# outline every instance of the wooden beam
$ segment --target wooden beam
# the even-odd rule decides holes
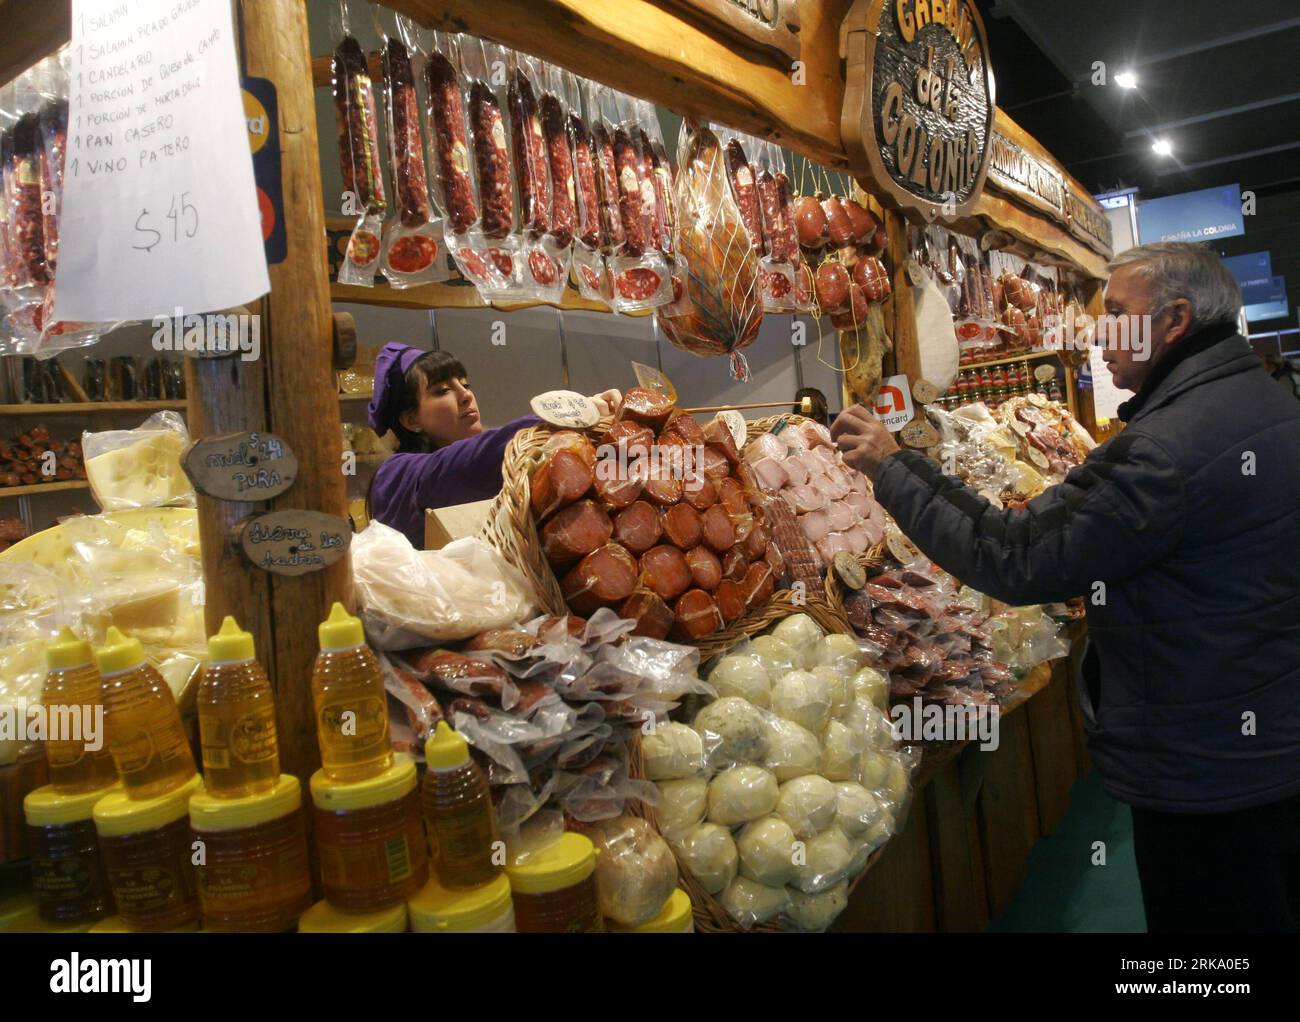
[[[844,88],[838,57],[838,32],[849,0],[800,0],[798,7],[803,68],[798,84],[791,69],[781,69],[728,38],[721,38],[682,14],[641,0],[532,0],[524,5],[515,0],[386,0],[385,5],[431,28],[470,33],[517,48],[624,91],[649,99],[688,116],[712,120],[775,141],[828,167],[842,169],[847,166],[838,128]]]
[[[0,84],[6,84],[69,41],[71,29],[71,1],[65,0],[0,0],[0,23],[3,27],[3,41],[0,45]]]

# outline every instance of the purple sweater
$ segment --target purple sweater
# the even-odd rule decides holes
[[[424,510],[493,498],[502,487],[502,464],[506,446],[519,430],[537,425],[541,420],[534,416],[526,416],[428,453],[397,453],[385,460],[376,472],[370,490],[370,513],[372,518],[404,533],[418,551],[424,548]]]

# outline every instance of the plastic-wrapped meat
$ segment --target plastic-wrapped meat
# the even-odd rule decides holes
[[[828,501],[841,501],[850,491],[847,483],[839,481],[829,475],[822,475],[810,481],[811,485],[824,495]]]
[[[899,576],[899,579],[902,584],[916,588],[923,588],[932,587],[937,584],[934,578],[906,568]]]
[[[803,457],[795,455],[787,458],[781,462],[781,466],[789,480],[789,485],[798,486],[806,485],[810,479],[809,469]]]
[[[808,452],[809,457],[821,465],[822,472],[830,473],[831,470],[840,467],[833,448],[819,446],[810,448]]]
[[[861,472],[852,471],[850,474],[850,481],[851,491],[870,496],[872,492],[869,480]]]
[[[798,522],[808,540],[814,544],[825,538],[832,529],[831,519],[827,510],[816,510],[800,516]]]
[[[542,639],[528,632],[516,629],[498,628],[485,631],[471,638],[462,649],[466,651],[500,651],[517,657],[522,656],[543,643]]]
[[[841,534],[845,536],[853,554],[863,554],[871,545],[868,531],[860,524],[855,524]]]
[[[849,591],[845,595],[843,600],[846,616],[852,626],[859,634],[863,634],[867,628],[876,629],[879,633],[884,633],[883,629],[877,629],[871,621],[872,605],[870,597],[865,591]],[[893,637],[890,633],[888,637],[892,646]]]
[[[432,649],[421,652],[400,654],[417,677],[428,678],[445,688],[479,698],[494,696],[500,701],[507,687],[512,684],[506,672],[494,664],[445,650]]]
[[[824,510],[828,523],[828,530],[834,532],[843,532],[857,524],[858,519],[851,508],[847,503],[837,500],[829,503]]]
[[[845,503],[856,512],[859,517],[865,520],[870,519],[876,506],[873,498],[864,494],[852,491],[843,498]]]
[[[1008,665],[997,661],[981,664],[979,668],[981,678],[987,683],[1007,683],[1014,682],[1015,678],[1014,674]]]
[[[777,493],[787,486],[790,480],[784,469],[783,464],[773,459],[763,459],[757,462],[751,463],[751,468],[760,486],[769,493]]]
[[[879,522],[874,519],[863,521],[861,524],[867,535],[869,548],[877,546],[883,542],[885,537],[885,527],[883,522]]]
[[[790,488],[782,492],[782,496],[787,498],[797,512],[803,513],[823,509],[829,501],[825,493],[817,489],[812,484]]]
[[[832,532],[814,545],[825,563],[829,565],[837,553],[852,553],[851,545],[843,533]]]

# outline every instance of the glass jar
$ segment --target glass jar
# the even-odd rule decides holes
[[[202,784],[197,774],[178,789],[151,799],[130,799],[125,791],[114,792],[99,800],[92,811],[110,888],[120,918],[135,931],[158,931],[197,926],[201,915],[188,815],[189,798]]]
[[[428,882],[428,847],[423,827],[414,761],[408,756],[396,755],[392,766],[375,777],[359,782],[337,782],[319,770],[310,778],[316,838],[325,897],[334,907],[349,911],[369,911],[404,902]]]
[[[93,817],[94,805],[115,789],[111,786],[74,795],[62,794],[51,784],[28,793],[23,802],[32,875],[32,885],[40,918],[50,922],[80,922],[97,920],[111,913],[112,904]]]
[[[529,856],[524,863],[505,868],[512,890],[517,932],[522,933],[603,932],[604,926],[599,909],[595,877],[595,851],[590,839],[581,834],[567,832],[562,837]]]
[[[443,888],[434,877],[407,905],[412,932],[459,933],[487,933],[516,932],[511,887],[506,875],[500,874],[490,882],[476,887],[455,889]]]
[[[292,930],[311,903],[310,877],[305,822],[301,810],[301,786],[296,776],[284,774],[269,792],[237,798],[216,797],[201,789],[190,801],[189,816],[195,838],[203,842],[203,861],[196,867],[205,929],[214,932],[282,932]]]

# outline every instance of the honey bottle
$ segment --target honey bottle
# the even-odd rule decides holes
[[[140,640],[126,636],[115,627],[109,627],[105,644],[96,653],[102,679],[101,690],[108,743],[127,797],[132,800],[157,798],[187,783],[196,773],[193,757],[182,721],[171,690],[163,678],[147,661]]]
[[[273,693],[266,672],[256,658],[252,634],[242,630],[232,616],[226,616],[219,631],[208,639],[208,659],[198,691],[197,702],[206,793],[214,798],[235,798],[271,792],[279,781],[279,765]]]
[[[101,680],[90,643],[78,637],[66,626],[54,642],[46,648],[46,659],[49,670],[42,691],[42,702],[49,716],[50,724],[46,747],[51,788],[60,795],[73,795],[90,792],[112,785],[118,777],[104,730],[104,712],[100,694]],[[98,746],[92,751],[87,745]]]
[[[434,870],[440,884],[448,888],[477,886],[495,879],[502,869],[493,862],[493,846],[496,840],[494,811],[486,778],[479,766],[471,759],[466,741],[444,721],[440,721],[434,733],[426,741],[425,750],[427,769],[424,777],[422,795],[425,820],[434,854]]]
[[[382,674],[377,658],[365,643],[363,627],[359,619],[348,614],[342,604],[334,602],[329,616],[318,628],[320,651],[313,666],[312,691],[323,770],[330,781],[355,782],[377,776],[393,766],[393,756],[390,743],[386,696]]]

